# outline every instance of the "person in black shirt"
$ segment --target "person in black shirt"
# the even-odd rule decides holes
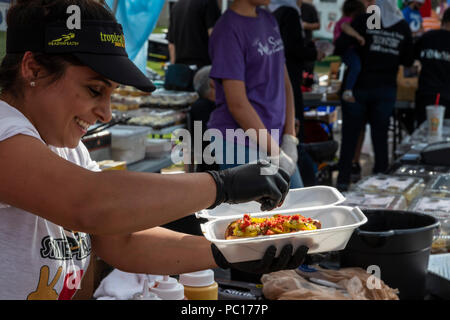
[[[309,43],[312,42],[313,36],[313,31],[318,30],[321,28],[320,20],[316,9],[314,5],[303,0],[297,0],[297,3],[301,10],[301,19],[303,23],[302,25],[304,32],[305,38],[305,43]],[[305,61],[304,66],[304,70],[311,74],[314,72],[315,59]]]
[[[204,66],[211,64],[208,52],[209,37],[216,22],[221,14],[217,0],[180,0],[172,6],[170,17],[170,22],[167,35],[169,46],[170,62],[179,64],[194,65],[199,69]]]
[[[440,94],[439,104],[446,107],[445,118],[450,118],[450,7],[444,13],[440,30],[435,30],[429,31],[419,38],[414,47],[414,54],[416,59],[420,61],[422,66],[419,78],[419,85],[416,93],[415,110],[417,125],[419,125],[426,120],[426,106],[435,104],[437,95]]]
[[[399,65],[411,66],[413,62],[413,46],[411,30],[396,5],[396,0],[377,0],[376,5],[380,8],[381,18],[381,29],[372,28],[372,15],[366,14],[357,17],[352,23],[352,27],[365,38],[365,46],[357,47],[361,60],[361,70],[354,89],[355,103],[342,102],[343,123],[340,156],[338,167],[339,171],[337,186],[340,190],[348,189],[351,174],[352,162],[360,133],[366,120],[371,126],[371,135],[375,158],[374,173],[385,172],[388,168],[388,126],[396,102],[397,84],[396,80]],[[343,32],[336,42],[336,53],[342,53],[350,46],[356,44],[356,40]]]
[[[296,0],[272,0],[269,8],[277,20],[283,42],[286,61],[286,65],[293,90],[295,107],[295,116],[300,122],[300,128],[298,136],[301,143],[304,137],[304,110],[303,97],[301,89],[304,64],[306,60],[315,60],[319,58],[319,54],[313,43],[306,45],[304,38],[300,15],[300,10],[296,3]]]
[[[299,123],[298,132],[297,136],[300,142],[304,142],[304,109],[303,96],[301,88],[303,77],[303,69],[307,60],[315,61],[324,55],[317,50],[313,42],[306,43],[303,34],[302,26],[299,7],[297,5],[296,0],[272,0],[269,8],[277,20],[283,42],[286,61],[286,65],[293,90],[295,107],[295,116]],[[305,186],[311,186],[316,184],[314,164],[308,153],[303,150],[300,143],[298,146],[298,165],[302,170],[302,179]]]

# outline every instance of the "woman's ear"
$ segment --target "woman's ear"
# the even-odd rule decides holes
[[[24,81],[29,83],[33,81],[35,82],[39,76],[42,72],[42,68],[37,62],[34,57],[33,53],[29,51],[26,51],[22,59],[21,68],[21,75],[24,80]]]

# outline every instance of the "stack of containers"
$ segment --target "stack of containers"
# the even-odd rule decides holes
[[[425,189],[422,195],[413,201],[408,209],[411,211],[429,214],[438,219],[441,225],[435,236],[432,249],[434,253],[450,252],[450,174],[443,174],[445,175],[440,175],[431,180]]]
[[[223,204],[211,210],[204,210],[197,212],[196,216],[210,220],[206,223],[201,225],[205,238],[214,243],[229,262],[233,263],[261,259],[265,251],[269,246],[274,245],[277,249],[277,255],[285,244],[292,244],[294,251],[301,245],[306,245],[309,249],[308,254],[333,251],[338,251],[344,249],[354,230],[368,221],[359,208],[338,205],[346,199],[335,188],[323,186],[312,187],[290,190],[282,206],[269,212],[260,212],[260,203],[254,202],[233,205]],[[278,234],[260,237],[225,240],[225,231],[229,223],[243,217],[247,213],[254,217],[269,217],[275,214],[291,215],[298,214],[321,221],[322,229],[282,234]]]
[[[425,187],[425,179],[405,176],[384,175],[380,174],[379,175],[371,176],[363,179],[353,187],[354,191],[357,191],[365,193],[382,194],[403,195],[407,201],[408,205],[422,192]]]
[[[368,209],[400,210],[407,210],[407,203],[405,197],[401,194],[373,194],[357,191],[345,193],[346,200],[341,204],[348,206],[357,206],[361,208]]]
[[[112,160],[119,161],[124,161],[129,164],[145,159],[147,134],[150,132],[150,128],[139,126],[117,125],[109,129],[112,135],[111,150]]]

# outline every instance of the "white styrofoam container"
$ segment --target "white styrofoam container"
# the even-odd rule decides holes
[[[292,244],[295,251],[299,246],[304,245],[309,248],[308,254],[343,250],[355,229],[368,221],[359,208],[355,208],[343,206],[333,206],[329,207],[321,207],[298,210],[298,209],[285,210],[276,212],[278,214],[290,215],[299,214],[310,218],[319,220],[322,225],[322,229],[309,231],[301,231],[293,233],[228,240],[225,240],[225,232],[228,225],[233,221],[237,219],[242,218],[243,214],[222,218],[218,218],[201,225],[202,231],[206,239],[215,244],[229,263],[257,260],[262,258],[265,251],[270,245],[275,245],[277,249],[277,256],[285,244]],[[270,210],[270,212],[250,213],[252,217],[269,217],[276,213]]]
[[[326,186],[315,186],[304,188],[294,189],[290,190],[284,201],[282,206],[271,211],[272,212],[277,212],[281,210],[296,209],[300,210],[306,208],[338,205],[345,201],[345,197],[335,188]],[[196,216],[200,218],[205,218],[209,220],[234,215],[242,215],[249,212],[261,212],[261,204],[255,201],[241,204],[229,204],[225,203],[210,210],[202,210],[196,213]]]

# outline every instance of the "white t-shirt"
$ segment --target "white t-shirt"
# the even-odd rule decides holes
[[[89,264],[91,249],[90,236],[84,233],[68,230],[36,215],[6,204],[0,204],[0,300],[9,299],[56,299],[63,300],[72,298],[79,286]],[[35,137],[44,143],[37,130],[21,112],[0,100],[0,142],[19,134]],[[98,165],[91,159],[85,146],[81,142],[76,149],[48,147],[54,152],[66,160],[92,171],[100,171]]]

